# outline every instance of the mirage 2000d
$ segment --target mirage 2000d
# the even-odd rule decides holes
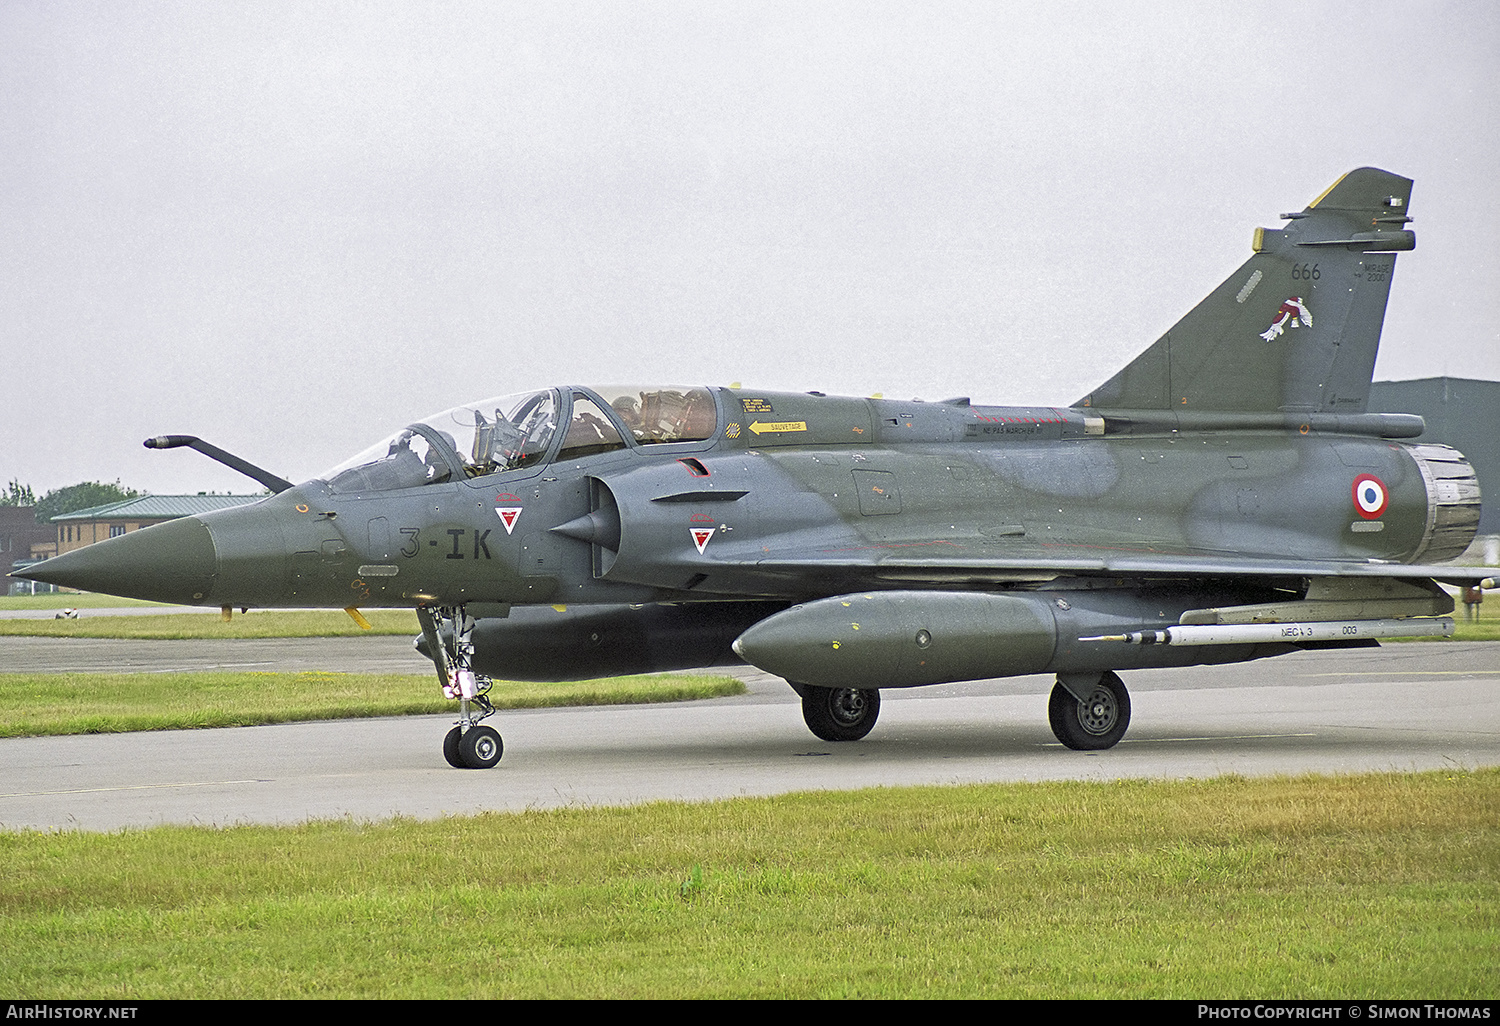
[[[1227,663],[1307,649],[1376,645],[1376,639],[1451,633],[1453,601],[1437,583],[1474,584],[1495,570],[1447,565],[1474,537],[1481,507],[1477,477],[1460,452],[1419,441],[1420,417],[1365,412],[1396,253],[1413,249],[1409,179],[1366,167],[1347,174],[1279,229],[1256,229],[1251,258],[1136,360],[1069,408],[979,406],[964,398],[909,402],[733,388],[633,385],[546,388],[463,405],[408,426],[314,479],[296,486],[187,435],[148,440],[152,448],[189,444],[257,478],[275,494],[248,506],[183,518],[64,554],[26,572],[34,580],[165,602],[235,607],[415,607],[441,685],[461,706],[443,751],[453,766],[488,768],[502,755],[486,694],[490,678],[558,680],[714,665],[739,658],[786,679],[800,695],[807,726],[827,741],[859,740],[875,725],[881,689],[1040,673],[1057,675],[1048,710],[1055,736],[1070,749],[1108,749],[1126,733],[1131,703],[1117,670]]]

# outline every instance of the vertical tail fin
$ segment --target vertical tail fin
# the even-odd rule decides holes
[[[1283,230],[1256,228],[1253,256],[1157,342],[1076,405],[1112,409],[1147,409],[1361,413],[1365,411],[1397,252],[1415,248],[1415,234],[1405,228],[1412,181],[1375,168],[1351,170],[1299,213],[1282,215],[1290,222]]]

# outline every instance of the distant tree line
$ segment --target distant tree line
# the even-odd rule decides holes
[[[38,523],[50,522],[52,518],[79,510],[125,500],[139,496],[142,492],[122,486],[118,480],[112,484],[100,482],[85,482],[49,491],[38,501],[32,488],[13,479],[0,494],[0,506],[33,506]]]

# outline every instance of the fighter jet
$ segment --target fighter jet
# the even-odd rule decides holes
[[[1368,167],[1348,173],[1279,229],[1256,228],[1249,260],[1124,369],[1069,407],[1017,407],[861,398],[716,387],[641,385],[551,387],[464,404],[407,426],[311,480],[295,485],[186,435],[148,439],[147,447],[194,446],[252,476],[275,494],[248,506],[187,517],[61,555],[24,572],[30,579],[137,598],[229,608],[272,607],[415,608],[439,684],[459,706],[443,752],[454,767],[493,767],[504,750],[486,695],[492,678],[564,680],[745,661],[786,680],[800,696],[807,727],[826,741],[857,741],[876,725],[882,689],[1031,674],[1056,674],[1047,712],[1056,737],[1071,750],[1109,749],[1130,724],[1130,698],[1118,670],[1230,663],[1303,650],[1376,645],[1377,639],[1451,634],[1453,601],[1437,582],[1471,586],[1497,570],[1444,564],[1464,551],[1479,524],[1480,490],[1472,466],[1453,448],[1418,442],[1420,417],[1365,412],[1396,254],[1414,248],[1408,179]]]

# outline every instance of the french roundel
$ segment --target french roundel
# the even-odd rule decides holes
[[[1353,482],[1352,494],[1355,507],[1361,517],[1367,520],[1378,519],[1386,509],[1388,502],[1388,491],[1382,480],[1371,474],[1361,474]]]

